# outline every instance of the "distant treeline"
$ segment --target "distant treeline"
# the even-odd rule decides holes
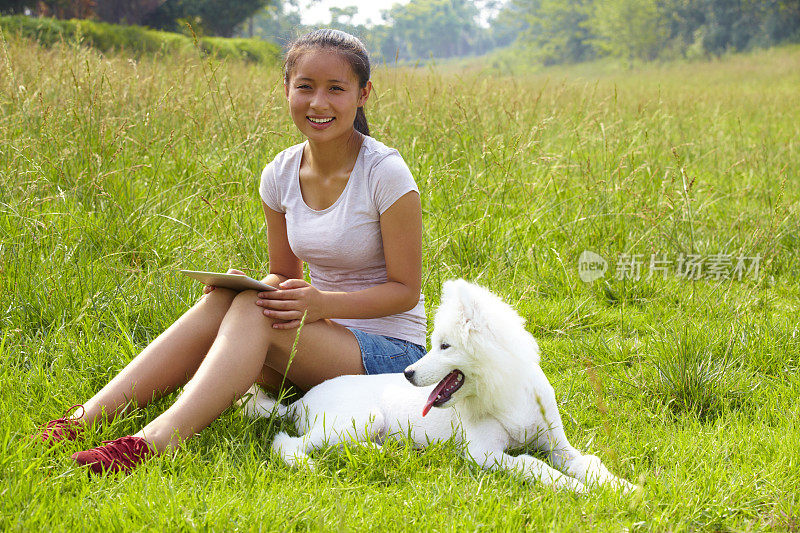
[[[343,7],[330,7],[330,23],[313,26],[303,26],[297,5],[299,0],[273,1],[239,29],[239,35],[259,37],[284,45],[302,33],[321,26],[343,30],[357,36],[364,42],[374,59],[387,61],[438,58],[483,54],[496,46],[491,29],[479,23],[479,3],[486,0],[411,0],[404,4],[396,3],[389,9],[383,12],[383,22],[374,20],[372,24],[357,24],[353,21],[358,13],[357,6],[346,6],[348,0],[342,0]]]
[[[511,0],[492,24],[497,32],[516,36],[515,42],[544,64],[585,61],[604,56],[646,61],[662,58],[671,59],[746,50],[756,47],[766,47],[781,43],[800,40],[800,0],[517,0]]]
[[[355,24],[358,8],[343,0],[342,6],[330,7],[330,22],[324,26],[345,30],[361,38],[375,59],[390,62],[396,59],[410,61],[484,54],[493,49],[507,47],[515,59],[546,64],[580,62],[608,56],[630,61],[700,57],[800,40],[800,0],[508,0],[504,3],[494,0],[409,0],[406,4],[397,3],[382,13],[384,19],[367,24]],[[301,23],[301,0],[65,0],[0,0],[0,13],[32,13],[60,18],[87,18],[186,33],[189,24],[196,35],[247,36],[283,44],[309,29]]]
[[[397,3],[383,13],[383,20],[367,25],[352,22],[359,11],[355,6],[330,8],[330,22],[324,26],[341,29],[360,36],[374,57],[387,61],[441,58],[482,54],[495,48],[508,47],[516,50],[516,57],[545,64],[577,62],[608,56],[631,60],[673,59],[737,51],[800,40],[800,0],[509,0],[504,4],[487,0],[411,0],[404,4]],[[309,28],[302,26],[296,0],[274,1],[239,28],[240,34],[257,36],[283,44]]]
[[[199,49],[202,53],[223,58],[237,58],[262,63],[273,64],[277,62],[280,55],[280,48],[272,43],[256,39],[236,39],[217,37],[199,37],[196,42],[191,38],[181,34],[154,30],[145,27],[110,24],[88,20],[58,20],[44,17],[38,18],[18,15],[4,17],[0,16],[0,28],[7,34],[11,33],[30,38],[46,46],[61,42],[79,42],[104,51],[118,50],[123,49],[137,54],[148,53],[183,53]]]
[[[189,23],[196,35],[213,35],[225,37],[232,36],[237,26],[270,3],[271,0],[62,0],[0,0],[0,14],[29,14],[60,19],[93,19],[102,22],[131,25],[143,25],[166,31],[183,31]]]

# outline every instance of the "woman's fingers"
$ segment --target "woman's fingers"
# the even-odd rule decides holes
[[[282,289],[292,289],[296,288],[307,287],[311,285],[303,280],[299,279],[288,279],[278,285]]]
[[[216,287],[212,285],[205,285],[203,288],[203,293],[206,294],[207,294],[213,291]]]
[[[262,299],[277,300],[293,300],[298,298],[302,293],[300,288],[294,289],[271,291],[262,292],[257,295]]]
[[[277,310],[297,310],[298,306],[295,300],[257,300],[256,304],[262,307]]]
[[[266,316],[277,319],[284,320],[292,320],[302,318],[303,313],[299,311],[294,310],[286,311],[278,311],[270,309],[267,309],[262,313]]]
[[[275,329],[293,329],[299,327],[301,323],[301,320],[293,320],[288,322],[280,323],[274,323],[272,327]]]

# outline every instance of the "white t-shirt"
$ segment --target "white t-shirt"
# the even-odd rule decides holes
[[[288,240],[293,253],[308,264],[311,283],[320,290],[351,292],[386,283],[387,275],[379,219],[380,215],[404,194],[418,189],[409,169],[398,151],[389,147],[369,136],[365,136],[354,167],[343,192],[333,204],[324,210],[315,210],[309,207],[302,198],[299,180],[300,163],[306,142],[288,148],[277,155],[261,174],[260,196],[269,208],[285,214]],[[368,319],[331,319],[338,323],[367,332],[401,339],[425,346],[426,320],[422,293],[418,304],[410,311],[385,317]]]

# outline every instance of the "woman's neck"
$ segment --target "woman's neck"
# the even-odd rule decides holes
[[[359,151],[363,141],[364,136],[353,128],[352,134],[343,138],[333,139],[324,143],[315,142],[309,139],[305,155],[306,161],[315,172],[322,174],[333,174],[345,167],[349,167],[357,157]]]

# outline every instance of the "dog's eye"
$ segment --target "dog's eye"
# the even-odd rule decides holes
[[[442,343],[440,344],[440,348],[441,350],[445,350],[451,347],[450,346],[450,345],[446,343]]]

